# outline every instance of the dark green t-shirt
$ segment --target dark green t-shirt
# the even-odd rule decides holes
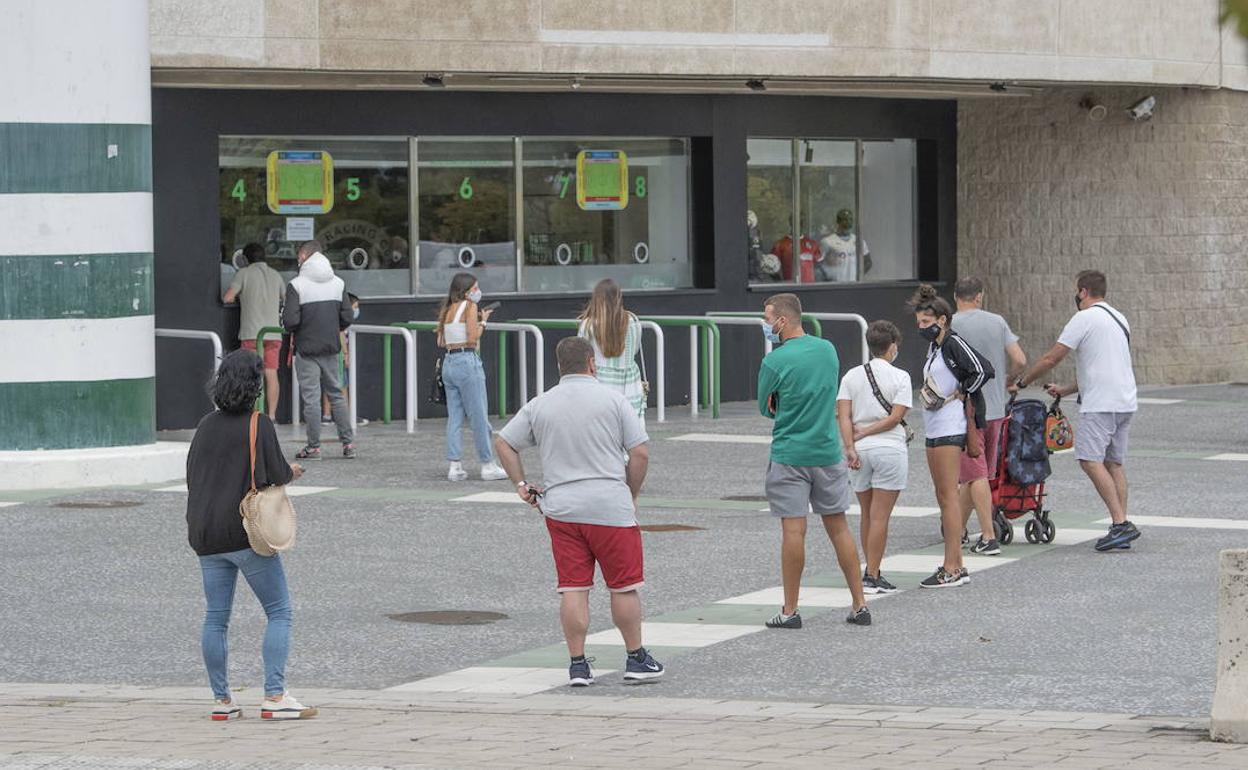
[[[836,417],[836,403],[839,379],[839,358],[833,345],[827,340],[810,335],[790,339],[764,358],[760,369],[758,389],[759,409],[764,416],[774,419],[773,438],[770,457],[773,462],[796,466],[825,466],[841,463],[843,454]],[[769,399],[774,392],[777,400],[775,414],[770,411]]]

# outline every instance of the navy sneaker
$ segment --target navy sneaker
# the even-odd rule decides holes
[[[942,564],[931,576],[921,581],[920,588],[934,588],[955,587],[963,584],[964,580],[969,581],[969,577],[963,575],[961,570],[956,571],[951,573],[946,571]]]
[[[631,655],[626,656],[626,671],[623,678],[626,683],[641,683],[653,681],[662,677],[665,671],[664,666],[655,660],[648,651],[642,648],[643,658],[639,662]]]
[[[585,658],[584,660],[571,663],[569,670],[569,685],[573,687],[582,687],[590,685],[594,683],[594,679],[592,669],[590,665],[592,658]]]
[[[898,592],[899,590],[895,585],[885,579],[882,574],[877,576],[873,579],[879,593],[884,594],[888,594]]]
[[[1102,552],[1129,547],[1130,543],[1140,536],[1139,530],[1130,521],[1125,521],[1119,524],[1113,524],[1106,535],[1098,540],[1095,545],[1095,551]]]
[[[783,609],[764,624],[768,628],[798,629],[802,628],[802,622],[800,614],[797,610],[791,615],[784,615]]]
[[[860,626],[870,626],[872,622],[871,613],[865,605],[856,611],[851,611],[846,619],[847,623]]]
[[[864,594],[877,594],[881,592],[876,578],[865,572],[862,578],[862,587]]]
[[[969,550],[972,554],[992,556],[1000,555],[1001,551],[999,543],[995,538],[987,541],[981,536],[975,544],[971,546]]]

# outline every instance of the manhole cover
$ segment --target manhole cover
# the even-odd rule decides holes
[[[646,532],[670,532],[701,531],[705,528],[695,526],[680,524],[653,524],[651,525],[641,525],[640,530]]]
[[[767,497],[760,495],[732,495],[720,498],[725,501],[742,502],[767,502]]]
[[[136,507],[141,506],[142,502],[114,500],[89,500],[85,501],[71,501],[53,504],[53,507],[72,509],[110,509]]]
[[[481,611],[440,610],[436,611],[412,612],[386,615],[389,619],[409,623],[420,623],[440,625],[482,625],[492,623],[496,621],[508,619],[506,614],[495,612]]]

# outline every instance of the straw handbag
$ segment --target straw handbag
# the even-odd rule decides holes
[[[258,490],[255,481],[255,473],[258,412],[253,412],[250,419],[249,438],[251,485],[240,504],[239,508],[250,547],[261,556],[269,556],[289,550],[295,545],[296,517],[294,508],[289,499],[284,485],[273,485]]]

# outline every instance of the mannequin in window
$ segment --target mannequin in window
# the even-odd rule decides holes
[[[799,246],[799,265],[797,281],[801,283],[813,283],[815,279],[815,264],[823,259],[819,243],[808,237],[802,235]],[[787,235],[776,242],[771,249],[771,253],[778,257],[781,265],[782,281],[795,281],[793,266],[793,242],[791,236]]]
[[[859,280],[858,269],[858,252],[857,239],[854,230],[854,213],[848,209],[840,209],[836,215],[836,230],[822,239],[819,244],[828,281],[851,282]],[[864,239],[862,243],[863,255],[863,274],[868,273],[871,268],[871,260],[868,246]]]
[[[748,271],[748,278],[751,283],[758,283],[775,282],[780,280],[780,264],[778,259],[774,254],[764,253],[761,247],[761,238],[758,226],[758,216],[753,210],[747,210]]]

